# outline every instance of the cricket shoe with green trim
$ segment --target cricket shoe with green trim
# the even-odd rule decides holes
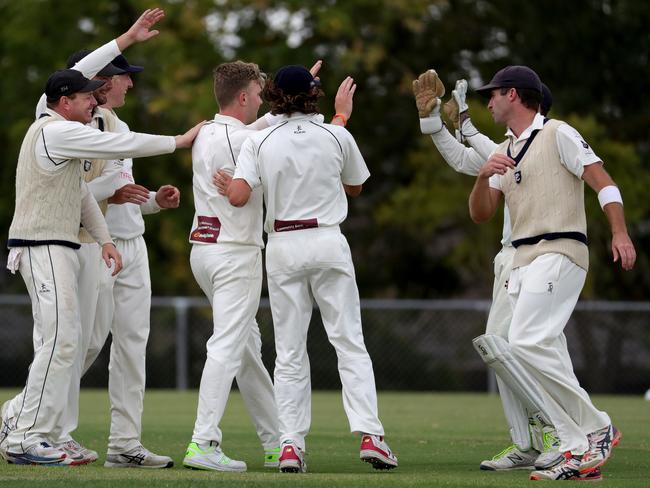
[[[265,450],[264,461],[264,468],[279,468],[279,460],[281,452],[280,446],[275,448]]]
[[[539,455],[535,461],[534,464],[535,469],[540,470],[546,470],[560,463],[564,458],[562,453],[559,449],[560,445],[560,441],[554,428],[551,430],[544,430],[542,434],[543,450]]]
[[[221,450],[217,442],[213,441],[208,445],[200,445],[196,442],[192,442],[188,445],[183,463],[186,468],[202,470],[208,470],[226,472],[245,472],[247,468],[246,462],[231,459]]]
[[[116,454],[108,454],[104,466],[108,468],[139,468],[152,469],[171,468],[173,465],[173,460],[167,456],[158,455],[149,451],[141,445],[135,446],[135,448],[125,452]]]
[[[535,461],[540,453],[532,448],[526,451],[521,450],[517,446],[513,444],[497,454],[490,460],[485,460],[480,463],[480,470],[502,471],[523,469],[530,470],[534,469]]]

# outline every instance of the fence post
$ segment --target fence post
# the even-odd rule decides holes
[[[179,390],[188,390],[188,361],[189,357],[188,350],[188,311],[189,303],[187,299],[183,297],[174,297],[173,302],[176,318],[176,389]]]

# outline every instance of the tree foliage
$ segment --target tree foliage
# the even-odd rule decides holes
[[[361,197],[351,202],[349,217],[344,229],[352,245],[362,296],[431,297],[457,295],[489,297],[491,286],[491,258],[499,247],[500,221],[478,227],[468,220],[467,199],[473,179],[452,172],[443,162],[429,139],[421,135],[410,87],[412,79],[429,67],[436,68],[450,91],[456,79],[464,76],[474,88],[506,64],[528,64],[538,72],[554,94],[553,116],[571,122],[594,147],[623,191],[630,230],[641,254],[636,271],[625,274],[610,263],[608,226],[593,194],[587,191],[592,270],[585,292],[586,297],[646,299],[650,288],[650,263],[642,251],[650,244],[649,204],[643,197],[648,185],[648,129],[650,102],[643,96],[648,72],[650,6],[633,0],[582,0],[511,3],[504,0],[327,0],[315,1],[283,0],[158,1],[167,13],[157,38],[129,49],[126,54],[131,63],[145,65],[119,114],[136,131],[176,135],[217,110],[212,93],[211,69],[221,62],[236,59],[255,61],[270,74],[284,64],[311,64],[317,59],[325,60],[321,78],[328,99],[321,107],[327,118],[333,114],[332,100],[339,82],[350,73],[358,83],[354,114],[347,128],[355,135],[372,173]],[[0,223],[7,230],[13,213],[15,163],[22,138],[33,117],[34,106],[51,71],[61,68],[70,53],[82,47],[96,47],[125,31],[144,9],[158,4],[139,0],[96,0],[92,3],[70,0],[0,0],[0,14],[5,22],[0,33],[0,93],[4,109],[0,115],[2,164]],[[151,188],[172,182],[182,191],[182,208],[146,218],[154,293],[199,293],[188,266],[189,247],[187,236],[193,213],[190,152],[182,151],[170,156],[136,160],[135,180]],[[481,99],[469,95],[475,125],[499,142],[505,129],[494,125]],[[4,288],[22,289],[18,281],[2,276]]]

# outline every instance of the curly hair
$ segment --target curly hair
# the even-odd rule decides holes
[[[273,115],[282,114],[290,114],[295,112],[299,112],[307,114],[319,113],[318,100],[325,95],[320,86],[315,86],[307,93],[300,93],[296,95],[292,95],[284,94],[283,90],[276,86],[272,80],[268,80],[264,87],[262,94],[263,99],[270,104],[270,110]]]
[[[235,61],[221,64],[216,67],[213,72],[214,76],[214,92],[216,100],[220,107],[225,107],[232,103],[241,91],[246,89],[251,81],[257,81],[263,87],[265,83],[265,74],[260,72],[258,65],[254,63],[248,63],[241,61]]]

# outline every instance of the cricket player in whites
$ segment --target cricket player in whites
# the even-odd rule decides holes
[[[538,112],[542,95],[541,82],[534,71],[524,66],[509,66],[496,73],[491,82],[476,91],[490,97],[488,107],[495,121],[508,127],[506,141],[500,144],[480,170],[469,199],[470,215],[477,224],[491,219],[503,195],[511,215],[512,241],[515,252],[507,289],[514,308],[507,341],[497,335],[486,335],[477,345],[482,354],[501,369],[502,378],[508,378],[513,389],[518,388],[557,429],[564,460],[549,469],[533,471],[532,480],[561,480],[600,479],[600,467],[608,460],[620,434],[613,427],[607,414],[596,409],[574,374],[563,331],[578,299],[584,283],[588,266],[588,255],[584,201],[584,181],[596,192],[611,227],[613,257],[626,271],[633,268],[636,252],[627,232],[620,192],[602,166],[602,162],[576,130],[563,122],[542,117]]]
[[[264,467],[275,468],[279,465],[280,443],[277,411],[271,379],[261,359],[261,336],[255,317],[259,303],[262,279],[261,269],[262,227],[262,189],[256,189],[248,203],[239,209],[230,205],[225,195],[243,142],[258,130],[277,123],[281,117],[268,114],[255,121],[262,100],[260,96],[265,77],[256,64],[239,61],[218,65],[214,72],[214,93],[220,110],[212,122],[203,127],[193,147],[193,186],[196,211],[189,239],[193,245],[190,260],[194,276],[211,303],[213,309],[214,333],[207,343],[207,356],[201,380],[195,429],[183,463],[188,468],[224,471],[246,471],[246,462],[231,459],[223,453],[220,423],[233,381],[235,377],[265,451]],[[352,84],[350,80],[339,89],[336,110],[348,119],[352,110]],[[319,60],[310,71],[315,74],[322,64]]]
[[[245,205],[262,187],[267,213],[264,227],[268,235],[266,267],[275,334],[276,358],[274,382],[281,437],[280,470],[284,472],[306,472],[305,439],[310,427],[311,393],[310,372],[306,342],[314,298],[318,304],[325,329],[338,357],[338,367],[343,390],[343,402],[351,431],[361,433],[360,458],[378,469],[390,469],[397,466],[397,461],[384,439],[384,429],[378,417],[373,368],[363,340],[358,291],[349,246],[339,227],[347,215],[347,195],[358,196],[369,172],[354,139],[345,128],[321,123],[318,113],[318,100],[323,94],[318,81],[303,66],[286,66],[264,87],[264,96],[271,106],[271,113],[283,115],[282,120],[274,126],[254,134],[243,144],[233,179],[228,189],[230,203],[239,207]]]
[[[441,155],[453,170],[476,177],[485,162],[498,145],[477,130],[469,118],[469,108],[466,102],[467,83],[464,79],[457,82],[450,99],[443,107],[456,130],[455,138],[443,124],[440,112],[441,101],[446,89],[435,70],[428,70],[412,83],[420,119],[421,133],[429,135]],[[546,469],[562,461],[556,431],[547,419],[543,421],[536,406],[526,402],[526,397],[519,394],[519,390],[513,390],[496,368],[499,391],[513,444],[490,459],[480,462],[480,470]],[[507,339],[512,315],[512,309],[506,289],[515,251],[511,243],[511,230],[507,205],[504,212],[502,248],[494,259],[494,278],[492,301],[486,326],[486,334],[498,336]],[[552,95],[547,86],[542,85],[543,95],[540,112],[545,117],[552,105]],[[466,141],[470,147],[463,146],[462,140]],[[490,366],[498,363],[488,362]]]

